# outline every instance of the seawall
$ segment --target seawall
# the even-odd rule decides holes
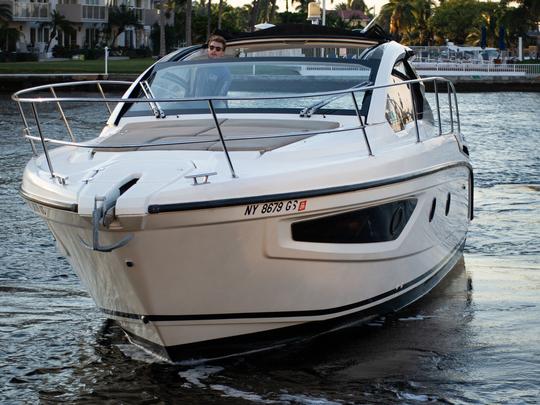
[[[138,74],[114,74],[105,76],[104,74],[98,73],[63,73],[59,74],[0,74],[0,92],[7,93],[12,93],[24,89],[37,86],[51,84],[66,82],[97,80],[109,80],[132,81],[138,77]],[[78,87],[77,90],[84,90],[84,87]],[[95,85],[90,88],[93,92],[95,89]]]
[[[424,75],[423,77],[434,76],[446,77],[453,82],[458,92],[492,92],[497,91],[540,92],[540,76],[477,76],[473,74],[458,76],[454,75],[446,76],[437,71],[437,74]],[[64,74],[0,74],[0,92],[7,93],[12,93],[30,87],[55,83],[94,80],[112,80],[131,81],[135,80],[138,76],[137,74],[111,74],[107,76],[100,74],[93,73],[83,74]],[[428,84],[427,91],[434,91]],[[89,90],[94,91],[96,87],[92,86]],[[84,90],[80,86],[77,90]]]

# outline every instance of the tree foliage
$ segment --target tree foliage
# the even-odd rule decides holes
[[[409,45],[440,45],[448,40],[458,44],[478,45],[480,41],[482,25],[488,29],[488,46],[498,46],[498,35],[503,31],[508,45],[516,44],[519,35],[533,44],[533,39],[526,36],[527,32],[533,29],[540,18],[540,0],[501,0],[497,2],[476,0],[387,0],[378,17],[378,23],[397,40]],[[284,10],[279,8],[276,0],[252,0],[241,7],[234,7],[225,0],[163,0],[166,4],[166,15],[174,14],[174,25],[167,26],[165,30],[165,42],[156,37],[153,42],[166,43],[168,52],[175,47],[206,42],[209,33],[219,28],[231,32],[250,31],[258,23],[267,22],[275,24],[286,23],[301,23],[310,24],[306,20],[309,0],[286,0]],[[114,44],[118,36],[125,31],[128,26],[142,28],[135,12],[124,6],[110,7],[108,30],[110,43]],[[337,10],[360,10],[369,15],[370,11],[366,4],[366,0],[340,0],[341,4],[336,5]],[[342,20],[337,13],[327,13],[327,25],[347,29],[353,28],[350,24]],[[0,4],[0,20],[5,20],[12,17],[4,15]],[[152,38],[157,34],[153,27]],[[333,2],[328,0],[327,5]]]
[[[61,31],[69,35],[75,32],[73,25],[65,16],[61,14],[56,11],[52,11],[51,16],[51,20],[41,23],[42,27],[50,27],[50,35],[45,49],[46,53],[49,50],[52,40],[56,38],[59,31]]]
[[[107,31],[112,38],[110,42],[110,46],[114,46],[116,40],[119,35],[125,32],[126,28],[132,26],[136,28],[142,28],[142,24],[140,22],[135,10],[129,8],[125,5],[109,7],[109,14],[107,27]]]
[[[484,9],[483,5],[477,1],[473,0],[447,0],[436,9],[431,19],[430,23],[438,43],[444,43],[447,39],[458,44],[462,44],[466,43],[468,33],[476,27],[481,27],[483,20],[482,16]]]
[[[12,18],[11,6],[7,4],[0,4],[0,23],[5,23],[9,22]]]

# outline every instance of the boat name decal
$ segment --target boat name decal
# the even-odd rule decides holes
[[[244,216],[251,216],[259,214],[271,214],[285,212],[298,212],[305,211],[307,207],[307,200],[288,200],[286,201],[282,201],[272,202],[261,204],[253,204],[245,206]]]

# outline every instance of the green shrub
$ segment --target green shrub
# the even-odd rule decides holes
[[[5,62],[27,62],[38,61],[38,55],[36,54],[31,53],[27,52],[8,52],[10,53],[2,52],[0,50],[0,63]]]
[[[99,59],[104,57],[104,49],[102,48],[85,48],[80,50],[80,53],[84,56],[86,60],[94,60]]]
[[[152,51],[147,47],[144,48],[128,49],[125,54],[127,56],[132,59],[135,58],[146,58],[151,56],[152,55]]]
[[[62,46],[58,45],[55,45],[52,50],[53,57],[58,58],[66,58],[70,59],[75,55],[81,54],[81,51],[78,45],[75,45],[67,47]]]

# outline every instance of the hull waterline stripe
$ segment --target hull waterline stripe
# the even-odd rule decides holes
[[[363,183],[312,190],[256,196],[195,202],[164,204],[157,204],[149,205],[148,210],[150,214],[213,208],[277,201],[295,199],[315,197],[356,191],[390,185],[411,180],[456,167],[467,167],[472,176],[473,170],[471,164],[466,161],[459,161],[434,167],[413,173],[380,180],[371,181]]]
[[[425,282],[434,275],[438,273],[455,255],[459,251],[463,249],[465,242],[465,237],[451,253],[444,258],[439,264],[423,274],[399,287],[362,301],[346,305],[340,307],[317,310],[291,311],[240,313],[208,314],[180,315],[142,315],[111,310],[103,308],[98,308],[104,313],[112,316],[124,318],[158,322],[163,321],[190,321],[213,320],[240,319],[273,318],[312,317],[335,314],[364,306],[381,300],[395,294],[400,291],[406,289],[415,284],[425,279]]]

